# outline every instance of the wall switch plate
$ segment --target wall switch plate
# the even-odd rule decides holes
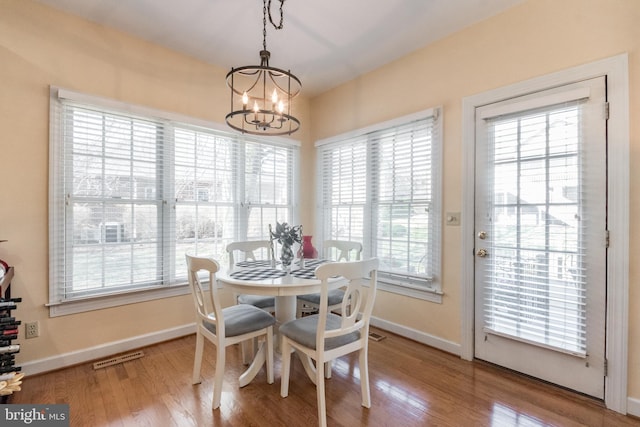
[[[455,226],[459,226],[460,224],[460,217],[461,213],[459,212],[447,212],[445,217],[447,226],[448,225]]]

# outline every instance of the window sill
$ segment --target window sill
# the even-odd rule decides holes
[[[177,285],[149,290],[139,291],[114,295],[103,296],[61,303],[51,303],[46,305],[50,311],[50,317],[55,317],[92,311],[107,308],[148,301],[178,296],[185,295],[190,293],[189,287],[185,284]]]
[[[403,284],[396,282],[386,281],[379,278],[378,281],[378,289],[385,291],[418,299],[420,299],[440,304],[442,303],[443,294],[440,290],[424,287],[419,287]]]

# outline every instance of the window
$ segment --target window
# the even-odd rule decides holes
[[[68,91],[52,89],[51,182],[50,197],[51,211],[50,304],[54,316],[128,302],[172,295],[185,292],[186,270],[184,256],[186,252],[214,257],[224,264],[226,260],[225,246],[232,240],[268,239],[268,224],[293,220],[295,201],[293,185],[298,153],[297,146],[281,139],[260,140],[247,138],[192,123],[190,119],[86,96]]]
[[[322,239],[353,240],[363,243],[365,256],[378,257],[380,261],[379,279],[386,289],[439,302],[441,285],[438,277],[440,270],[440,240],[441,214],[440,175],[441,125],[440,108],[428,111],[327,140],[318,142],[319,176],[319,235]]]

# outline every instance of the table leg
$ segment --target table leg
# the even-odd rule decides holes
[[[266,357],[266,351],[265,342],[261,342],[258,349],[251,364],[244,373],[240,375],[239,382],[239,386],[243,387],[249,384],[255,377],[265,363]]]
[[[279,325],[288,321],[296,318],[296,296],[275,296],[275,306],[277,325]]]

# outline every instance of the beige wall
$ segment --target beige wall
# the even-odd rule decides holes
[[[637,118],[640,114],[640,0],[531,0],[522,5],[451,36],[313,99],[311,106],[313,141],[439,105],[444,106],[444,211],[462,211],[462,101],[465,97],[585,63],[628,52],[630,68],[631,164],[640,162],[640,131]],[[445,226],[443,238],[443,304],[435,304],[381,292],[376,302],[375,316],[460,344],[461,334],[461,231],[459,227]],[[640,398],[640,286],[638,282],[640,271],[633,257],[638,251],[640,232],[636,222],[631,221],[630,266],[629,396]],[[630,218],[640,215],[640,199],[635,195],[640,182],[640,171],[634,167],[631,172]]]
[[[53,10],[28,0],[0,0],[0,127],[2,134],[0,141],[0,239],[10,239],[0,245],[0,257],[16,266],[14,293],[24,297],[17,314],[25,321],[40,320],[42,337],[32,340],[20,340],[22,349],[17,362],[25,363],[190,323],[193,319],[191,301],[187,296],[50,319],[44,305],[48,299],[48,87],[53,85],[222,123],[228,98],[224,77],[227,70],[215,67]],[[312,100],[298,100],[303,127],[294,137],[302,141],[301,214],[302,224],[313,224],[315,154],[312,141],[438,105],[444,106],[444,209],[460,212],[462,200],[461,106],[463,97],[624,52],[630,53],[631,161],[640,160],[640,131],[634,119],[640,112],[640,55],[640,0],[531,0],[521,6],[458,33]],[[381,292],[377,301],[376,316],[452,342],[460,343],[460,227],[445,227],[443,257],[444,304],[434,304]],[[640,271],[631,259],[630,276],[629,396],[640,398]],[[631,219],[640,214],[640,199],[634,195],[640,175],[637,168],[631,172]],[[639,228],[632,221],[630,255],[637,253]]]

